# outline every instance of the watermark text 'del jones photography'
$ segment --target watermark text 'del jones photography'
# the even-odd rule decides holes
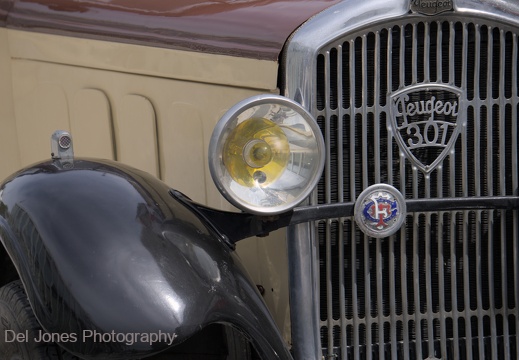
[[[155,333],[135,333],[137,332],[122,333],[113,331],[111,332],[100,332],[93,330],[84,330],[79,333],[51,333],[40,330],[33,336],[27,331],[17,332],[13,330],[4,330],[4,343],[21,342],[29,342],[33,341],[39,343],[61,342],[59,343],[76,342],[114,343],[123,343],[130,346],[136,343],[145,343],[152,345],[155,343],[165,343],[169,346],[172,345],[177,335],[173,333],[159,331]]]

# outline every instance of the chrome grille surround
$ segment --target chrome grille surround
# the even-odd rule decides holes
[[[305,105],[318,118],[327,146],[327,165],[318,189],[309,200],[311,204],[353,202],[364,188],[377,183],[388,183],[398,188],[407,199],[450,198],[518,195],[518,146],[519,78],[517,5],[489,2],[457,1],[455,12],[429,17],[410,14],[407,1],[375,1],[368,4],[346,1],[310,21],[289,43],[286,54],[286,94]],[[407,223],[398,234],[382,240],[369,238],[360,232],[351,217],[319,221],[312,227],[297,226],[289,230],[289,249],[291,276],[291,298],[294,352],[297,359],[328,357],[363,359],[380,358],[513,358],[519,358],[519,312],[519,216],[516,210],[477,209],[469,211],[408,213]],[[440,86],[446,85],[462,90],[461,99],[465,113],[463,123],[450,151],[431,169],[422,168],[404,151],[390,122],[390,95],[406,88],[423,85]],[[439,151],[429,147],[420,156],[436,159]]]

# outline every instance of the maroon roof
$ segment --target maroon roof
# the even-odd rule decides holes
[[[340,1],[338,0],[209,0],[205,1],[197,0],[0,0],[0,24],[12,28],[131,43],[262,59],[276,60],[286,40],[295,29],[315,14]]]

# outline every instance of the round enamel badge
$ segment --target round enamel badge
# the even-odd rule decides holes
[[[382,238],[392,235],[398,231],[404,223],[406,216],[406,204],[403,195],[393,186],[386,184],[376,184],[365,189],[358,197],[355,205],[354,214],[356,222],[360,229],[367,235],[376,238]]]

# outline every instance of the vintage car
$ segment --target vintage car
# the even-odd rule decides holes
[[[519,325],[519,3],[515,0],[145,0],[0,0],[0,179],[0,290],[0,358],[9,360],[90,359],[519,359]]]

